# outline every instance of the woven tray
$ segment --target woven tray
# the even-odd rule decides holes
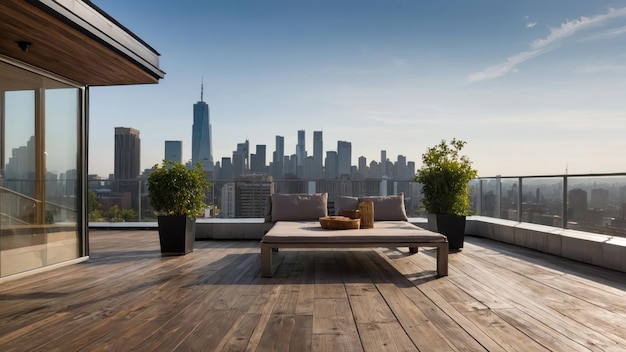
[[[319,220],[322,228],[327,229],[341,230],[348,229],[359,229],[360,223],[360,219],[351,219],[347,217],[343,216],[329,216],[327,217],[320,217]]]

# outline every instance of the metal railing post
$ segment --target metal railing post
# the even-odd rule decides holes
[[[563,178],[563,191],[562,189],[563,194],[562,215],[562,228],[565,229],[567,228],[568,216],[567,206],[568,202],[568,196],[567,187],[568,189],[567,175],[564,175]]]
[[[518,181],[518,188],[517,215],[517,220],[518,222],[522,222],[522,184],[523,178],[519,176]]]

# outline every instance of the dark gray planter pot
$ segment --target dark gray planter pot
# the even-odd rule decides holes
[[[456,250],[463,248],[466,217],[452,214],[428,214],[428,221],[430,229],[444,235],[448,238],[449,248]]]
[[[186,216],[158,216],[158,224],[161,253],[163,256],[176,255],[183,255],[193,251],[193,246],[195,239],[195,229],[196,225],[195,220]]]

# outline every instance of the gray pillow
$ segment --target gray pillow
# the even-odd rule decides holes
[[[335,197],[334,206],[335,215],[340,215],[341,210],[347,209],[351,210],[355,210],[358,209],[359,200],[357,197],[343,196],[337,196]]]
[[[360,200],[371,200],[374,204],[374,221],[406,221],[408,220],[405,209],[403,192],[397,195],[364,197]]]
[[[328,193],[318,193],[316,194],[271,194],[271,210],[272,222],[281,221],[302,221],[319,220],[320,217],[328,216],[327,205]]]

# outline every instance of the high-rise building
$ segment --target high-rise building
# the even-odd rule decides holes
[[[327,151],[327,155],[325,161],[325,178],[328,179],[334,179],[338,178],[339,174],[338,173],[338,156],[336,151]]]
[[[313,181],[319,179],[319,178],[315,173],[314,157],[313,156],[309,156],[305,159],[304,170],[305,170],[304,175],[304,179]]]
[[[250,166],[249,159],[249,141],[247,140],[243,143],[237,143],[237,150],[233,152],[232,160],[233,166],[233,177],[235,178],[239,177],[248,173]]]
[[[244,156],[242,152],[238,151],[233,151],[232,158],[232,174],[233,178],[236,178],[241,176],[245,174],[245,165]]]
[[[236,214],[235,210],[236,206],[235,193],[235,183],[231,182],[226,182],[222,187],[221,191],[221,195],[220,218],[235,218],[235,214]]]
[[[380,169],[381,176],[385,176],[388,175],[387,170],[387,161],[386,150],[381,150],[381,154]]]
[[[314,175],[314,179],[321,179],[323,176],[323,136],[322,131],[313,131],[313,165],[314,169],[311,175]]]
[[[351,178],[351,143],[344,141],[338,141],[337,150],[337,156],[338,176],[341,178]]]
[[[235,179],[235,217],[250,218],[262,218],[265,214],[265,206],[267,198],[274,192],[274,186],[271,176],[263,175],[247,175]]]
[[[306,160],[307,154],[305,144],[305,131],[303,130],[298,130],[298,135],[296,149],[296,153],[298,166],[302,166],[304,163],[305,158]]]
[[[416,166],[414,161],[408,161],[407,164],[407,173],[410,180],[414,180],[415,179],[416,171]]]
[[[256,153],[251,155],[250,160],[250,169],[253,174],[259,174],[266,173],[266,145],[256,145]]]
[[[272,176],[276,179],[284,179],[284,157],[285,159],[284,150],[284,137],[276,135],[276,148],[273,154],[273,165]]]
[[[169,141],[165,141],[165,151],[164,160],[174,162],[182,163],[182,141],[175,141],[171,140]]]
[[[231,158],[223,157],[222,160],[220,175],[220,179],[223,180],[233,180],[233,167],[232,163]]]
[[[396,164],[395,165],[395,170],[396,168],[395,175],[396,179],[401,180],[405,180],[409,178],[407,170],[407,163],[406,156],[400,155],[398,155]]]
[[[364,176],[367,176],[367,161],[366,157],[362,156],[361,155],[358,159],[358,172]]]
[[[588,209],[587,192],[582,189],[577,188],[571,189],[568,193],[568,218],[571,220],[586,220],[587,211]]]
[[[211,127],[209,117],[209,107],[207,103],[203,101],[203,84],[201,87],[201,97],[200,101],[193,105],[192,147],[192,164],[195,166],[198,162],[202,163],[202,166],[205,171],[213,171],[212,138]]]
[[[296,149],[296,156],[297,160],[296,173],[298,177],[303,177],[304,173],[304,169],[305,161],[307,154],[305,144],[305,130],[298,130],[298,133]]]
[[[114,180],[131,180],[139,176],[140,170],[140,131],[133,128],[119,127],[115,127],[114,161]]]
[[[247,140],[243,143],[238,143],[237,146],[237,152],[241,154],[243,156],[244,160],[244,173],[242,173],[242,175],[247,173],[250,169],[250,162],[249,141],[246,139]]]

